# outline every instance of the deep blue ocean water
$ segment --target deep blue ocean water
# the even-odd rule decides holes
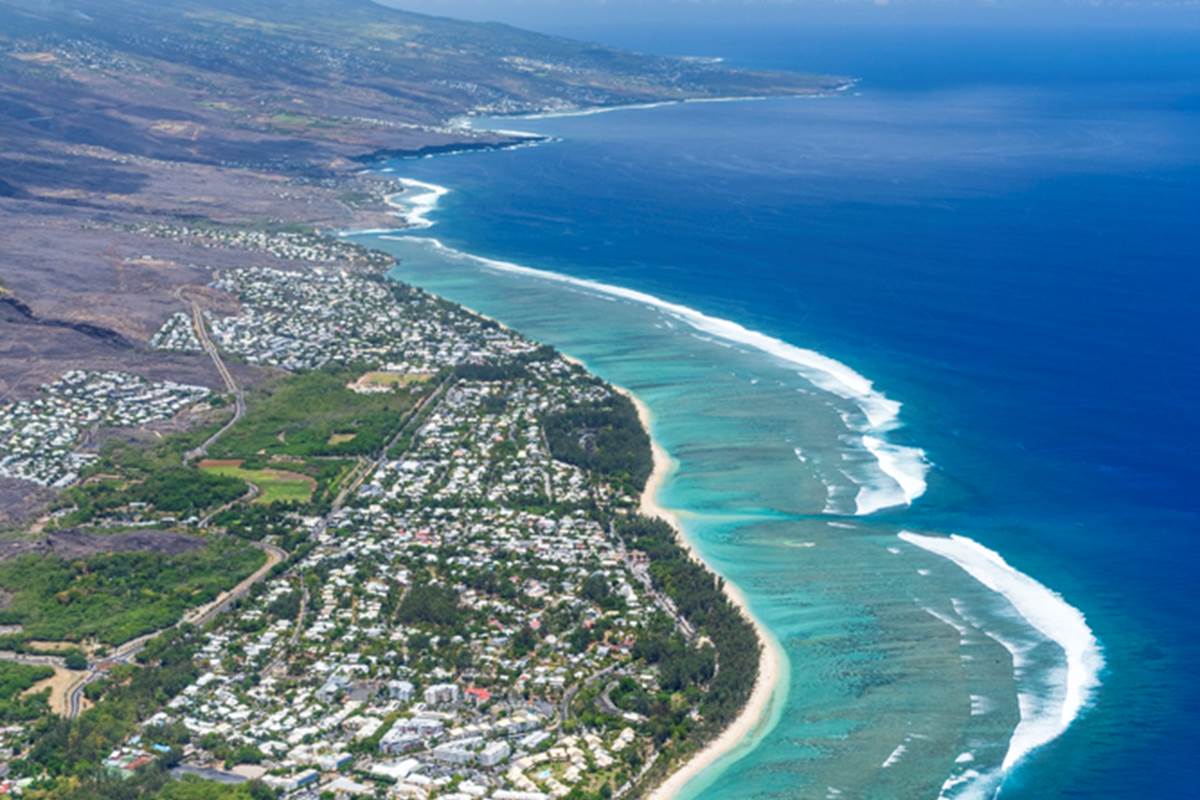
[[[537,148],[393,163],[395,173],[447,186],[428,234],[463,251],[644,291],[830,356],[854,369],[903,406],[892,442],[923,448],[932,464],[926,493],[912,505],[861,518],[869,524],[970,536],[1083,611],[1103,648],[1106,665],[1092,703],[1062,736],[1033,753],[1005,780],[1002,797],[1194,797],[1200,694],[1191,676],[1200,650],[1192,605],[1200,541],[1200,469],[1197,465],[1200,395],[1200,38],[1194,30],[1061,33],[1043,30],[761,31],[745,28],[641,44],[668,52],[720,55],[751,65],[842,72],[863,79],[854,92],[832,98],[686,105],[572,118],[503,122],[501,126],[549,133],[560,140]],[[530,301],[436,279],[431,268],[406,276],[580,354],[603,375],[666,393],[672,381],[608,363],[616,333],[602,345]],[[804,698],[794,696],[761,746],[702,787],[703,796],[824,797],[826,789],[789,779],[787,761],[811,740],[788,727]],[[862,796],[935,796],[915,776],[902,789],[863,785]],[[786,595],[777,584],[763,598],[764,621],[783,617]],[[663,418],[665,444],[688,438]],[[712,535],[718,569],[728,542]],[[887,596],[881,589],[867,607],[875,615]],[[755,581],[742,583],[754,605]],[[800,634],[785,634],[798,654]],[[653,372],[655,352],[640,357]]]

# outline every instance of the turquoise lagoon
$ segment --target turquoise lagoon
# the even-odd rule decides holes
[[[694,326],[688,315],[592,286],[522,270],[448,249],[434,239],[383,234],[373,241],[401,259],[393,276],[473,308],[583,361],[596,374],[635,393],[652,410],[654,435],[676,464],[658,499],[677,514],[690,541],[711,567],[743,590],[754,613],[782,646],[788,666],[769,715],[751,740],[688,787],[683,797],[742,796],[747,765],[759,792],[811,797],[936,797],[946,787],[993,787],[999,781],[1013,730],[1021,719],[1017,698],[1022,692],[1046,707],[1027,712],[1043,730],[1057,731],[1063,650],[1016,613],[1011,604],[951,562],[900,539],[901,528],[879,507],[907,505],[900,481],[891,480],[861,439],[888,436],[870,423],[867,412],[888,416],[889,401],[873,392],[859,395],[826,373]],[[901,480],[918,492],[925,470],[919,451],[883,443],[910,474]],[[1014,677],[1013,650],[1021,651],[1026,674],[1019,683]],[[427,194],[413,185],[412,198]]]
[[[1200,293],[1196,209],[1200,208],[1200,40],[1187,30],[1069,31],[1010,29],[782,30],[749,27],[654,43],[673,52],[720,51],[753,66],[817,69],[863,77],[857,91],[828,99],[685,105],[572,118],[495,122],[550,135],[554,142],[520,150],[390,162],[382,168],[411,182],[400,205],[431,227],[361,237],[401,258],[394,275],[481,311],[583,360],[597,374],[638,394],[654,413],[653,434],[676,461],[658,499],[676,512],[703,559],[742,589],[755,615],[779,642],[790,669],[771,713],[745,746],[686,788],[687,798],[976,798],[1071,798],[1193,798],[1199,645],[1193,603],[1200,510],[1196,500],[1200,355],[1194,328]]]

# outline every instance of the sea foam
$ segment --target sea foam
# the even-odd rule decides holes
[[[844,364],[818,352],[793,345],[730,320],[714,317],[687,306],[669,301],[641,291],[474,255],[452,249],[435,239],[428,239],[429,245],[451,257],[471,260],[489,268],[576,286],[590,291],[637,302],[657,309],[699,331],[726,342],[750,347],[792,364],[806,380],[824,390],[854,404],[861,414],[857,427],[862,447],[874,457],[877,470],[869,476],[851,476],[859,484],[855,513],[863,516],[887,507],[910,504],[925,491],[929,465],[923,450],[887,442],[884,435],[898,426],[900,404],[875,389],[871,381]]]
[[[1019,616],[1042,636],[1061,647],[1065,657],[1065,668],[1057,671],[1054,691],[1041,693],[1020,687],[1020,675],[1029,666],[1028,645],[985,631],[1010,651],[1018,681],[1018,702],[1020,719],[1012,735],[1000,769],[1007,771],[1033,750],[1055,739],[1067,729],[1091,699],[1099,683],[1104,661],[1100,646],[1081,611],[1067,603],[1060,595],[1029,576],[1013,568],[997,553],[966,537],[955,535],[948,537],[927,536],[905,531],[898,534],[902,540],[953,562],[984,586],[1005,598]]]
[[[860,446],[873,457],[873,467],[868,473],[847,476],[858,485],[854,513],[861,516],[892,506],[909,505],[926,491],[926,476],[930,465],[923,450],[886,441],[886,434],[898,427],[901,404],[876,389],[871,381],[849,366],[816,351],[800,347],[726,319],[719,318],[645,292],[463,252],[430,237],[410,237],[454,259],[467,260],[490,269],[524,275],[571,286],[607,297],[624,299],[650,306],[702,333],[727,343],[750,347],[793,365],[804,378],[819,388],[853,404],[858,413],[843,415],[848,425],[859,437]],[[392,197],[393,206],[406,211],[413,227],[428,228],[433,224],[428,217],[448,188],[410,179],[400,179],[407,188],[423,189],[420,193],[406,192]],[[833,514],[839,509],[826,508]]]
[[[425,229],[435,225],[428,217],[436,208],[441,198],[451,191],[446,187],[409,178],[398,178],[398,182],[405,188],[404,192],[392,195],[387,198],[388,204],[399,211],[411,228]]]

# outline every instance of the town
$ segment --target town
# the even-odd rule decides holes
[[[650,557],[619,531],[635,511],[649,467],[648,441],[629,400],[554,351],[478,315],[375,273],[317,265],[303,271],[259,268],[221,270],[209,288],[237,299],[238,314],[174,314],[150,341],[155,348],[198,353],[209,336],[225,357],[295,375],[335,376],[346,414],[312,448],[296,450],[277,408],[260,408],[253,394],[245,416],[211,444],[223,457],[199,461],[198,477],[232,484],[203,484],[213,497],[185,516],[142,491],[136,504],[106,494],[107,505],[80,493],[55,518],[119,528],[142,520],[205,536],[248,536],[259,547],[287,548],[285,559],[189,639],[190,676],[154,714],[137,721],[104,760],[111,774],[131,781],[155,763],[169,763],[175,777],[255,785],[288,797],[496,798],[500,800],[619,797],[629,793],[702,722],[703,686],[717,674],[714,642],[685,618],[650,568]],[[74,452],[87,425],[134,425],[220,398],[196,388],[80,372],[45,388],[46,399],[8,409],[8,429],[20,431],[21,460],[8,457],[4,467],[62,487],[91,474],[144,486],[136,475],[121,475],[121,458]],[[384,431],[353,429],[392,396],[403,399]],[[307,479],[316,486],[297,496],[272,493],[279,476]],[[101,704],[110,682],[101,670],[92,697]],[[27,460],[55,452],[55,466]],[[30,424],[35,409],[54,424]],[[357,451],[355,460],[321,454]]]
[[[42,395],[36,399],[0,406],[0,476],[22,479],[44,486],[65,487],[77,481],[80,469],[92,459],[77,450],[81,437],[93,427],[134,427],[169,418],[209,396],[208,388],[171,382],[151,382],[132,374],[117,372],[72,371],[42,389]]]
[[[215,285],[238,296],[244,314],[211,322],[216,342],[249,361],[300,369],[359,362],[400,376],[423,376],[444,366],[491,379],[456,379],[429,407],[406,450],[392,449],[345,506],[324,519],[306,519],[312,551],[210,636],[198,655],[207,670],[148,724],[183,724],[199,744],[189,758],[208,769],[223,766],[281,789],[368,795],[382,781],[394,797],[564,797],[577,786],[592,792],[624,786],[655,750],[638,728],[645,717],[613,706],[611,692],[627,679],[626,695],[659,691],[656,674],[633,655],[639,632],[670,624],[632,571],[633,561],[596,511],[633,506],[633,499],[552,456],[538,420],[571,407],[601,403],[614,396],[578,367],[512,333],[414,290],[338,273],[245,270],[223,274]],[[598,691],[586,725],[572,718],[572,697],[586,686]],[[483,367],[515,360],[520,366],[490,373]]]

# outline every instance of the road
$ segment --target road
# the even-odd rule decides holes
[[[65,661],[63,657],[53,655],[43,654],[20,653],[12,651],[0,651],[0,660],[33,666],[48,666],[54,668],[65,668]]]
[[[173,628],[186,623],[200,628],[205,626],[247,594],[253,585],[268,575],[275,565],[286,559],[288,554],[277,546],[260,542],[254,545],[268,554],[267,562],[254,573],[210,603],[186,614]],[[408,428],[430,404],[439,402],[451,379],[447,379],[416,405],[392,438],[373,461],[362,460],[356,467],[356,475],[343,488],[332,504],[328,514],[323,518],[314,534],[319,536],[327,527],[330,519],[341,507],[346,497],[350,496],[372,472],[386,461],[388,452]],[[241,419],[245,412],[244,394],[224,364],[216,347],[210,340],[199,304],[177,292],[177,296],[191,305],[194,330],[204,349],[208,353],[230,392],[234,394],[237,403],[234,417],[204,443],[186,455],[187,461],[203,457],[215,441]],[[164,631],[158,630],[129,641],[120,646],[102,662],[94,666],[69,690],[68,715],[72,719],[80,713],[86,686],[103,676],[108,668],[117,663],[128,663],[136,657],[150,640]],[[299,623],[293,637],[293,643],[299,634]]]
[[[252,483],[248,483],[248,490],[243,496],[222,505],[206,514],[197,524],[197,528],[207,528],[213,518],[236,505],[252,503],[257,498],[260,493],[259,487]]]
[[[616,542],[620,557],[625,564],[627,568],[642,585],[644,590],[661,610],[671,618],[682,636],[690,643],[695,639],[697,632],[693,625],[679,612],[677,607],[671,599],[656,589],[646,564],[637,562],[631,557],[624,542],[616,532],[615,526],[610,524],[609,532]]]
[[[559,719],[557,728],[560,734],[570,715],[570,707],[577,693],[587,686],[606,677],[614,671],[618,665],[614,664],[609,666],[594,674],[577,684],[567,689],[560,703]]]
[[[286,646],[261,673],[265,675],[272,674],[282,667],[289,653],[294,650],[303,632],[304,621],[309,600],[309,593],[308,586],[303,573],[298,573],[300,578],[301,596],[298,612],[295,620],[293,629],[290,635]]]
[[[216,345],[211,341],[201,307],[198,302],[184,296],[181,289],[175,295],[190,305],[193,330],[202,347],[212,360],[228,391],[235,399],[235,413],[229,421],[203,443],[185,455],[185,461],[190,462],[204,457],[212,445],[244,416],[246,409],[244,393],[224,363]]]
[[[253,543],[267,554],[267,560],[261,567],[234,587],[207,604],[185,614],[172,628],[188,624],[202,628],[246,595],[255,584],[267,576],[275,566],[287,558],[287,552],[277,546],[265,543]],[[92,666],[88,673],[69,689],[68,718],[74,718],[81,712],[84,691],[87,685],[102,677],[112,665],[131,662],[148,642],[167,629],[162,629],[144,635],[120,645],[100,663]]]
[[[67,669],[64,657],[50,654],[19,653],[12,651],[0,651],[0,660],[32,666],[44,666],[54,669],[57,677],[64,676],[68,678],[77,674],[74,670]],[[72,694],[77,686],[80,686],[89,673],[79,673],[65,688],[66,701],[63,705],[68,709],[72,708]],[[52,692],[56,692],[60,689],[52,682],[50,686]],[[51,705],[53,708],[56,698],[51,696]]]

